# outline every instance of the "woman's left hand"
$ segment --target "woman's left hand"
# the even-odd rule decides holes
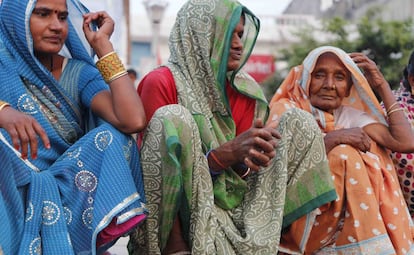
[[[104,11],[94,12],[84,14],[83,30],[86,38],[91,46],[95,51],[99,58],[113,50],[112,44],[109,40],[114,31],[114,25],[115,27],[114,21],[109,15],[109,14]],[[98,29],[97,31],[93,30],[91,26],[92,23],[97,25]]]
[[[362,53],[350,53],[349,55],[359,68],[361,68],[363,72],[365,77],[372,88],[372,89],[376,90],[380,89],[382,85],[387,84],[388,87],[388,84],[383,75],[380,71],[378,67],[375,62]]]

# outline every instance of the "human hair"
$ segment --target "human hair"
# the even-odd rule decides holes
[[[411,92],[411,86],[408,79],[409,75],[414,75],[414,51],[413,51],[410,56],[408,63],[406,66],[403,71],[403,75],[402,82],[403,86],[406,90]]]
[[[128,68],[130,69],[127,69],[128,74],[132,74],[136,76],[137,76],[137,72],[132,68]]]

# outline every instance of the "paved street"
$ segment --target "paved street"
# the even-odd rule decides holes
[[[128,255],[127,248],[126,248],[129,238],[127,237],[121,237],[117,242],[109,251],[111,255]]]

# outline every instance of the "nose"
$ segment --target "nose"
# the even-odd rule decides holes
[[[243,48],[243,44],[241,38],[236,34],[237,35],[233,35],[231,46],[234,49],[242,50]]]
[[[51,28],[49,29],[56,30],[60,30],[64,27],[63,26],[62,22],[57,15],[51,15],[51,19],[49,27]]]
[[[336,89],[335,81],[333,77],[329,76],[327,76],[324,82],[324,87],[330,89],[334,90],[335,89]]]

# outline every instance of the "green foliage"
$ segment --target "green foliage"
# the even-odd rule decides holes
[[[402,71],[408,61],[410,54],[414,49],[414,45],[413,20],[397,21],[384,21],[381,17],[381,8],[375,8],[367,11],[366,15],[354,24],[352,24],[342,18],[336,17],[332,19],[323,21],[319,32],[325,32],[325,41],[316,38],[315,33],[319,30],[316,28],[306,28],[297,32],[295,35],[299,38],[298,42],[281,51],[281,56],[278,60],[286,61],[288,70],[292,67],[301,63],[308,53],[313,49],[319,46],[326,45],[332,45],[343,49],[347,52],[365,52],[371,59],[375,61],[392,88],[397,88],[402,75]],[[270,98],[276,90],[283,79],[281,74],[286,74],[287,70],[278,70],[277,73],[263,83],[266,90],[266,95]]]

